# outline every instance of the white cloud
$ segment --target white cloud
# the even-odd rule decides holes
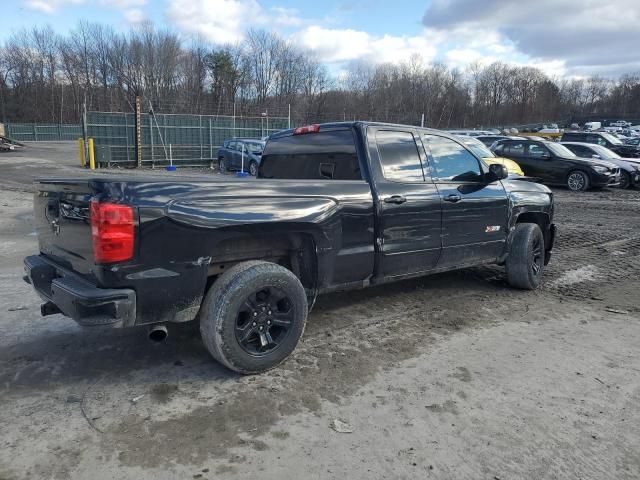
[[[146,6],[148,0],[24,0],[24,4],[27,8],[41,12],[50,15],[56,14],[65,7],[76,5],[84,5],[93,3],[103,7],[116,9],[122,12],[126,20],[130,23],[138,23],[145,20],[146,16],[140,7]]]
[[[578,72],[614,75],[635,70],[640,63],[635,46],[640,44],[640,2],[636,0],[618,0],[614,3],[597,0],[539,0],[535,2],[492,0],[432,0],[423,18],[423,24],[429,30],[453,37],[452,33],[464,31],[483,41],[492,36],[493,52],[501,57],[527,57],[529,65],[541,65],[550,71],[559,71],[558,65],[563,64],[570,75]],[[473,44],[464,48],[476,48]]]
[[[27,8],[38,11],[48,14],[53,14],[57,12],[60,8],[69,5],[76,5],[85,3],[85,0],[27,0],[23,2]]]
[[[270,17],[269,22],[273,21],[274,24],[279,26],[286,27],[298,27],[302,26],[305,22],[299,15],[298,9],[287,8],[278,6],[273,6],[270,10],[271,14],[268,16]]]
[[[147,18],[147,17],[143,10],[136,8],[125,10],[124,14],[125,18],[129,23],[134,24],[138,24],[144,22]]]
[[[399,36],[385,35],[380,37],[371,35],[366,32],[352,29],[328,29],[313,24],[294,34],[295,42],[316,53],[319,59],[328,63],[335,63],[362,60],[374,63],[382,63],[387,62],[396,63],[409,60],[412,55],[419,55],[426,61],[431,61],[436,53],[436,48],[423,36]]]
[[[283,29],[301,26],[305,21],[298,16],[297,10],[276,6],[266,10],[255,0],[168,0],[166,15],[168,21],[178,26],[183,32],[202,35],[213,43],[220,44],[234,43],[241,40],[248,29],[253,27],[270,29],[277,28]]]

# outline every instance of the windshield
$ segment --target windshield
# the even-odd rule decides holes
[[[605,147],[598,145],[592,145],[591,147],[595,153],[601,157],[602,159],[621,158],[620,156],[611,150]]]
[[[256,141],[254,142],[244,142],[245,145],[248,151],[255,154],[261,154],[264,149],[265,142],[262,142]]]
[[[547,147],[556,155],[561,157],[565,157],[572,158],[577,156],[567,148],[565,146],[554,143],[547,142],[545,145]]]
[[[617,138],[614,136],[608,133],[601,133],[602,137],[604,138],[614,145],[622,145],[622,141]]]
[[[467,141],[463,141],[464,145],[470,150],[477,156],[483,158],[494,158],[496,157],[482,142],[478,141],[471,141],[465,140]]]

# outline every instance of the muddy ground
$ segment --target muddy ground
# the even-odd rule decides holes
[[[356,292],[323,296],[310,316],[303,341],[289,362],[264,376],[242,377],[228,372],[209,357],[192,325],[174,327],[166,345],[149,344],[144,330],[85,330],[63,316],[39,317],[39,298],[22,279],[21,258],[38,250],[33,232],[29,181],[33,175],[78,174],[73,144],[40,144],[0,157],[0,478],[107,479],[246,478],[415,479],[640,479],[640,191],[606,190],[577,194],[555,189],[559,238],[541,290],[526,293],[508,288],[502,268],[487,267],[423,278]],[[337,433],[330,426],[337,418],[348,424],[353,433]]]

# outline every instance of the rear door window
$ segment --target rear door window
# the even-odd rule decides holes
[[[589,148],[581,145],[565,145],[578,156],[581,157],[590,157],[594,154],[593,153]]]
[[[376,132],[376,141],[384,176],[387,180],[404,183],[409,183],[424,182],[424,177],[419,152],[414,137],[412,133],[407,132],[381,130]]]
[[[591,135],[587,136],[587,141],[588,143],[592,143],[604,146],[607,146],[607,141],[602,137],[598,135]]]
[[[433,135],[424,135],[425,142],[429,149],[432,158],[435,171],[435,175],[440,181],[463,182],[477,182],[482,180],[482,174],[479,162],[474,155],[469,152],[465,147],[450,139]]]
[[[525,146],[526,145],[522,142],[514,142],[509,144],[504,148],[504,152],[506,155],[523,156],[524,156]]]
[[[354,136],[351,129],[321,131],[298,135],[291,135],[273,138],[268,141],[262,155],[259,176],[263,178],[286,179],[316,179],[339,180],[363,180],[356,150]]]

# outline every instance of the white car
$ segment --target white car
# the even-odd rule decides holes
[[[617,127],[624,128],[632,125],[630,124],[632,123],[622,120],[618,120],[620,121],[613,122],[608,125],[611,127]]]

